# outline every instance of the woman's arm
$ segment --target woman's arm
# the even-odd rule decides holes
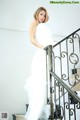
[[[30,32],[29,30],[30,36],[30,40],[32,44],[39,48],[43,48],[44,47],[37,42],[39,41],[37,41],[35,36],[36,32],[36,28],[37,26],[35,22],[33,22],[30,27]]]

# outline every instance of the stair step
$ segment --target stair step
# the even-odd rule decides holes
[[[25,115],[21,115],[20,113],[20,115],[16,114],[17,115],[13,115],[13,120],[26,120],[25,117]]]
[[[80,91],[80,83],[79,83],[73,87],[72,90],[76,91]]]

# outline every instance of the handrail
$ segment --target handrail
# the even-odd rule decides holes
[[[80,28],[77,29],[77,30],[73,32],[63,39],[58,42],[54,45],[52,46],[54,47],[61,43],[62,42],[66,39],[70,37],[72,35],[80,30]],[[48,49],[48,46],[47,46],[43,49],[46,50]]]
[[[80,28],[70,34],[68,36],[61,40],[57,43],[54,45],[52,46],[54,47],[61,43],[62,42],[66,39],[70,37],[70,36],[74,34],[80,30]]]
[[[63,82],[55,73],[50,71],[50,74],[55,78],[56,78],[57,81],[68,91],[71,96],[79,102],[80,102],[80,98],[68,87],[68,85]]]

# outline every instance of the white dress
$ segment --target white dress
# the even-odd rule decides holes
[[[31,75],[27,78],[25,86],[25,90],[27,91],[27,94],[29,98],[29,105],[28,110],[25,116],[26,120],[38,120],[38,119],[40,116],[43,110],[45,104],[46,98],[46,51],[42,49],[38,48],[37,49],[37,50],[33,58],[32,62],[31,71]],[[52,32],[51,31],[45,24],[46,23],[40,23],[37,27],[36,33],[36,37],[38,41],[41,45],[46,46],[52,44],[53,44]]]

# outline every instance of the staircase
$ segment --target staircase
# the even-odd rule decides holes
[[[75,31],[62,40],[56,44],[54,46],[50,45],[45,48],[46,54],[46,80],[47,84],[46,85],[47,101],[47,105],[51,106],[50,107],[50,114],[48,120],[79,120],[80,118],[80,99],[79,95],[80,89],[80,28]],[[24,115],[20,114],[22,115],[13,115],[13,120],[25,120]]]
[[[49,117],[50,120],[79,120],[80,118],[79,113],[80,115],[80,99],[79,95],[80,91],[80,27],[79,29],[75,31],[62,40],[56,44],[54,46],[50,45],[45,48],[46,52],[46,59],[47,63],[48,63],[46,67],[47,69],[46,76],[47,74],[47,90],[48,88],[47,95],[47,104],[50,104],[50,111],[51,115]]]

